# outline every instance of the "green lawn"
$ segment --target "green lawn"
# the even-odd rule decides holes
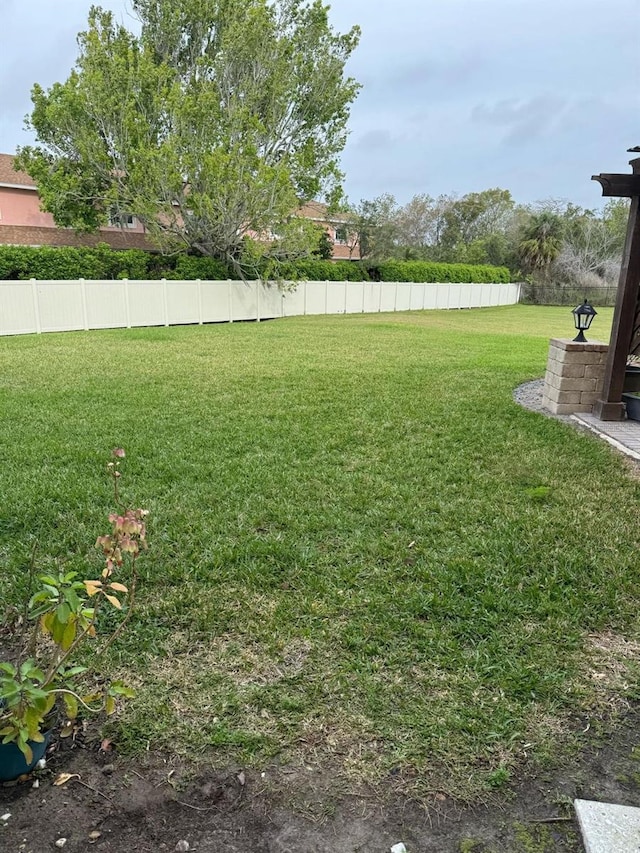
[[[118,723],[122,748],[157,748],[244,762],[330,760],[368,779],[401,778],[422,792],[437,788],[469,795],[506,777],[525,755],[543,757],[568,737],[570,713],[603,701],[609,668],[593,656],[591,635],[612,646],[618,634],[635,635],[638,614],[637,485],[607,445],[554,420],[523,410],[512,402],[513,387],[544,372],[549,337],[573,332],[568,309],[519,306],[471,311],[305,318],[251,324],[0,338],[0,412],[3,509],[0,521],[1,600],[19,603],[30,549],[37,538],[42,567],[61,557],[73,567],[101,561],[92,544],[104,528],[111,495],[102,465],[114,445],[127,448],[124,490],[134,504],[150,508],[150,550],[141,563],[140,606],[113,657],[113,669],[125,672],[139,690]],[[607,340],[611,311],[601,310],[591,336]]]

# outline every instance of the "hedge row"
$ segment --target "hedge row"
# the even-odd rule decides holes
[[[483,265],[459,264],[451,264],[421,261],[387,261],[380,263],[378,267],[381,281],[418,282],[487,283],[507,283],[511,281],[511,275],[508,268]]]
[[[126,278],[133,279],[222,280],[239,277],[227,265],[216,259],[183,254],[169,257],[136,250],[116,251],[104,245],[93,248],[68,248],[0,246],[0,280],[15,280],[35,278],[41,280],[71,280],[81,278],[99,280]],[[474,283],[511,281],[508,268],[480,265],[450,264],[415,261],[390,261],[374,264],[364,262],[334,261],[310,259],[280,265],[278,272],[279,278],[294,280],[374,281],[453,282]]]

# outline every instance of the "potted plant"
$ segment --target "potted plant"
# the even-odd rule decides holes
[[[627,418],[636,421],[640,421],[640,394],[633,392],[622,393],[622,400],[625,404]]]
[[[28,601],[20,646],[11,660],[0,662],[0,781],[10,780],[30,771],[45,752],[52,726],[62,717],[61,737],[70,734],[81,711],[114,713],[117,697],[133,697],[133,691],[121,682],[103,682],[87,694],[83,687],[89,671],[122,632],[130,618],[134,605],[137,576],[136,561],[141,551],[146,548],[145,510],[125,509],[109,515],[111,532],[97,539],[96,545],[103,553],[104,565],[98,578],[82,579],[73,571],[39,576],[37,588]],[[123,618],[107,638],[101,642],[99,636],[100,617],[109,608],[123,613]],[[115,502],[119,504],[120,461],[125,455],[123,450],[115,449],[107,468],[113,480]],[[128,568],[127,585],[116,579]],[[87,648],[92,666],[86,666]],[[31,575],[35,563],[32,556]]]

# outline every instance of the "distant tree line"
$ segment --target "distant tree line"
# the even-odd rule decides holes
[[[393,195],[386,193],[355,205],[347,205],[362,257],[370,262],[395,259],[472,264],[488,264],[508,267],[514,279],[529,282],[532,293],[556,294],[560,300],[564,291],[591,291],[606,287],[614,288],[618,278],[626,231],[628,202],[622,199],[612,200],[600,211],[583,208],[566,201],[551,199],[531,205],[516,204],[509,190],[494,188],[461,196],[417,194],[405,205],[399,205]]]

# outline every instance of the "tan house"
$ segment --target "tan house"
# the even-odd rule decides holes
[[[301,207],[299,214],[315,222],[324,228],[333,244],[333,260],[360,260],[360,255],[358,237],[353,225],[353,221],[349,215],[344,213],[328,213],[327,205],[316,201],[311,201]]]
[[[74,230],[57,226],[51,214],[41,210],[36,184],[28,174],[14,169],[14,156],[0,153],[0,245],[93,247],[100,243],[106,243],[116,249],[130,249],[134,248],[157,251],[146,237],[144,227],[133,215],[102,228],[95,234],[77,234]],[[323,226],[333,243],[333,259],[358,260],[359,256],[357,241],[349,227],[348,217],[344,215],[328,215],[326,205],[318,202],[311,202],[301,207],[300,214]]]

